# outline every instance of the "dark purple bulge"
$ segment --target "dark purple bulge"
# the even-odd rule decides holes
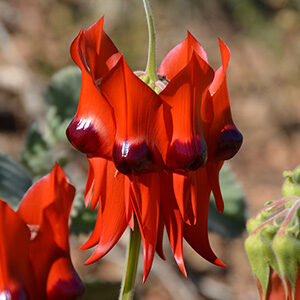
[[[183,172],[194,171],[198,169],[203,166],[206,162],[207,158],[207,147],[204,139],[197,135],[198,136],[193,136],[190,140],[184,141],[177,140],[173,141],[168,150],[167,157],[167,167],[172,170],[182,173]]]
[[[237,128],[233,125],[229,126],[227,126],[222,129],[217,145],[217,146],[215,154],[215,160],[218,161],[226,160],[230,159],[237,153],[241,146],[243,141],[243,137],[242,135]]]
[[[146,142],[138,143],[139,144],[131,143],[127,140],[120,144],[116,143],[113,149],[113,156],[116,167],[120,172],[126,175],[143,173],[150,172],[154,162],[154,157],[152,152],[149,148]]]
[[[82,119],[78,120],[75,116],[69,125],[66,131],[67,138],[74,147],[80,151],[84,153],[94,153],[98,151],[100,146],[99,137],[95,128],[90,120]]]

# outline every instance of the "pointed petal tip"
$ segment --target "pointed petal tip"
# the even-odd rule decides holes
[[[84,244],[79,247],[80,250],[85,250],[89,249],[94,246],[96,246],[89,241],[91,240],[87,240]]]
[[[218,203],[217,209],[219,213],[223,214],[224,212],[224,203],[222,202],[223,203]]]
[[[182,253],[179,255],[174,255],[174,257],[179,268],[183,275],[187,278],[187,274],[185,266],[183,257]]]
[[[143,277],[143,281],[142,282],[144,285],[148,277],[149,273],[149,270],[146,275],[144,271]]]
[[[88,258],[88,260],[84,262],[84,265],[88,265],[93,263],[102,257],[103,256],[99,255],[96,251]]]
[[[215,265],[222,267],[227,267],[226,264],[225,265],[222,261],[217,258],[216,258],[214,262]]]
[[[183,275],[187,278],[187,274],[184,264],[180,265],[179,267]]]

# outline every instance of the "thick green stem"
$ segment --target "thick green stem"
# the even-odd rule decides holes
[[[137,222],[135,221],[134,231],[130,230],[130,238],[126,258],[126,263],[124,272],[122,282],[119,298],[119,300],[131,300],[133,299],[135,283],[136,276],[138,263],[139,254],[141,241],[141,236]]]
[[[150,81],[154,82],[157,81],[156,66],[156,50],[155,31],[154,26],[151,9],[150,8],[150,0],[143,0],[147,21],[148,27],[149,40],[148,53],[148,57],[147,66],[145,71],[148,75],[150,79]]]

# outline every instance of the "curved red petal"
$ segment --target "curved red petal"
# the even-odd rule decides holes
[[[105,205],[107,180],[107,167],[108,161],[102,158],[93,157],[95,158],[88,158],[89,164],[89,172],[87,181],[86,190],[87,195],[92,195],[88,198],[91,199],[91,210],[95,209],[96,205],[98,204],[97,220],[93,231],[90,237],[86,243],[79,248],[82,249],[86,249],[90,248],[94,246],[99,242],[102,228],[102,220],[103,206]],[[91,186],[90,182],[94,182]],[[86,199],[87,204],[88,199]]]
[[[4,299],[10,299],[15,300],[24,299],[28,297],[31,299],[38,299],[36,294],[35,285],[35,278],[33,274],[32,267],[29,258],[30,232],[28,228],[21,218],[8,206],[8,204],[0,200],[0,237],[1,241],[0,246],[0,294],[8,297]]]
[[[220,40],[219,40],[223,65],[219,68],[215,74],[215,77],[209,89],[212,96],[212,103],[214,116],[213,121],[209,130],[208,145],[209,150],[208,157],[208,161],[220,161],[230,159],[237,153],[241,146],[243,138],[241,134],[232,121],[229,98],[226,80],[226,71],[228,66],[230,55],[230,51],[226,45]]]
[[[110,70],[120,57],[120,55],[108,36],[102,31],[103,23],[103,18],[88,29],[84,34],[83,29],[74,40],[71,46],[71,55],[73,60],[80,68],[82,72],[81,85],[81,90],[77,112],[67,129],[67,137],[75,148],[84,153],[100,157],[111,158],[114,139],[115,129],[114,119],[112,109],[98,89],[100,79]]]
[[[160,176],[161,176],[161,184],[163,188],[161,190],[161,199],[160,203],[164,221],[168,235],[172,251],[175,259],[180,269],[185,276],[187,276],[184,264],[183,249],[183,222],[182,217],[177,204],[173,190],[172,174],[162,172]]]
[[[213,79],[213,71],[206,62],[199,57],[194,51],[192,51],[191,58],[186,66],[180,71],[160,94],[160,96],[171,108],[170,112],[172,117],[172,129],[168,130],[172,132],[172,138],[168,149],[166,161],[167,167],[173,171],[184,172],[197,169],[206,163],[206,144],[203,135],[202,130],[201,109],[202,103],[206,98],[208,87]]]
[[[31,240],[30,247],[30,259],[32,263],[33,268],[36,279],[36,290],[39,295],[39,299],[47,299],[46,292],[46,287],[48,274],[52,264],[55,260],[64,255],[68,255],[68,251],[59,247],[56,242],[55,237],[59,236],[58,240],[63,242],[63,243],[68,243],[66,233],[68,236],[68,228],[66,232],[63,232],[65,229],[58,226],[57,231],[56,228],[55,220],[51,217],[55,215],[55,207],[52,203],[50,206],[44,209],[43,221],[37,233],[36,237]],[[63,241],[60,236],[60,235],[65,238]],[[66,247],[70,246],[67,244]]]
[[[93,211],[98,203],[99,203],[99,208],[102,209],[101,207],[102,207],[100,199],[101,197],[105,200],[107,173],[107,165],[108,161],[104,159],[100,158],[89,158],[89,164],[92,169],[93,167],[94,183],[93,189],[92,191],[91,204],[91,208]]]
[[[134,231],[134,214],[132,202],[132,198],[134,197],[132,189],[130,180],[127,175],[124,178],[124,191],[125,205],[126,209],[125,212],[127,221],[128,219],[128,224],[132,231],[133,229]]]
[[[111,159],[115,133],[115,126],[112,109],[96,86],[90,74],[84,69],[82,69],[81,90],[77,111],[75,116],[68,127],[66,133],[69,140],[75,148],[84,153],[94,156],[109,158]]]
[[[122,57],[114,68],[102,81],[100,87],[104,95],[113,108],[116,122],[116,132],[115,143],[113,151],[113,156],[117,169],[124,174],[137,174],[162,169],[163,165],[161,154],[165,152],[167,140],[163,117],[163,107],[160,97],[149,87],[136,76],[130,69]]]
[[[93,167],[91,163],[89,163],[88,173],[87,180],[85,188],[84,195],[85,207],[87,208],[92,198],[94,189],[95,181],[95,176]]]
[[[60,166],[56,164],[51,173],[43,177],[32,186],[25,195],[19,206],[17,213],[28,225],[38,225],[42,229],[44,225],[45,219],[47,217],[49,224],[53,229],[53,239],[57,244],[61,248],[68,252],[69,250],[69,228],[68,224],[70,212],[75,193],[75,188],[70,183],[64,172]]]
[[[160,178],[158,173],[150,173],[148,174],[143,174],[138,177],[138,183],[139,193],[141,197],[137,200],[140,201],[141,217],[140,231],[141,231],[144,253],[144,271],[143,282],[145,282],[148,275],[152,266],[154,255],[156,250],[159,218],[160,194]]]
[[[104,256],[118,241],[128,225],[128,221],[124,212],[126,209],[125,205],[124,186],[124,175],[120,174],[115,176],[116,172],[116,168],[112,162],[108,162],[107,167],[107,172],[106,195],[102,202],[102,211],[100,216],[101,224],[99,228],[100,235],[98,244],[93,255],[89,258],[85,264],[91,263]],[[98,210],[98,216],[100,214]]]
[[[159,220],[157,234],[157,238],[156,251],[158,255],[159,255],[161,259],[166,260],[166,258],[164,254],[163,248],[163,244],[164,228],[163,214],[160,212],[159,216]]]
[[[197,224],[193,225],[184,224],[184,238],[197,253],[207,260],[217,265],[224,266],[224,265],[216,256],[211,249],[208,237],[208,220],[209,198],[211,192],[205,168],[201,168],[189,175],[194,178],[191,181],[191,183],[197,186],[193,187],[198,190],[197,194],[198,210]]]
[[[189,223],[192,221],[188,218],[187,213],[187,203],[190,199],[190,191],[188,188],[188,178],[184,175],[173,173],[173,188],[176,201],[183,220],[185,220],[183,221]]]
[[[105,76],[113,67],[121,56],[116,47],[111,40],[103,30],[104,16],[101,19],[87,29],[85,33],[84,32],[85,49],[87,65],[88,65],[92,76],[95,81],[99,80]]]
[[[71,207],[75,193],[75,189],[69,182],[65,174],[57,163],[49,175],[45,176],[32,186],[23,199],[17,212],[20,217],[29,225],[38,225],[38,229],[36,237],[30,242],[30,258],[33,266],[37,281],[36,288],[41,299],[46,298],[46,284],[48,273],[53,262],[59,257],[65,255],[69,255],[69,228],[68,224]]]
[[[82,295],[84,291],[84,287],[78,275],[75,270],[69,257],[61,257],[54,262],[51,267],[49,273],[47,280],[47,300],[72,300],[79,299]]]
[[[84,69],[88,70],[88,66],[87,66],[82,47],[84,36],[84,29],[82,29],[73,41],[70,48],[70,52],[72,59],[82,71]]]
[[[207,174],[209,183],[211,187],[215,199],[217,210],[221,213],[225,212],[224,211],[224,203],[220,187],[219,180],[219,173],[223,165],[223,161],[216,163],[208,163],[205,167]]]
[[[205,51],[198,41],[194,38],[190,32],[188,32],[187,37],[184,41],[173,48],[167,55],[162,62],[158,70],[158,74],[160,74],[167,77],[168,80],[172,80],[175,76],[180,71],[187,65],[191,57],[193,51],[197,53],[199,57],[201,57],[208,64],[208,60],[207,55]]]

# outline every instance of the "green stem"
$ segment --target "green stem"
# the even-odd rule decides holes
[[[135,219],[134,231],[130,230],[130,238],[128,247],[127,251],[126,260],[125,270],[123,276],[121,288],[119,298],[119,300],[129,300],[133,299],[135,282],[137,270],[139,254],[141,241],[141,236],[138,225]]]
[[[151,11],[150,6],[150,0],[143,0],[144,8],[145,10],[148,27],[149,41],[148,51],[148,55],[147,66],[145,71],[148,75],[150,79],[150,81],[154,82],[158,80],[156,72],[156,49],[155,32],[153,20]]]

